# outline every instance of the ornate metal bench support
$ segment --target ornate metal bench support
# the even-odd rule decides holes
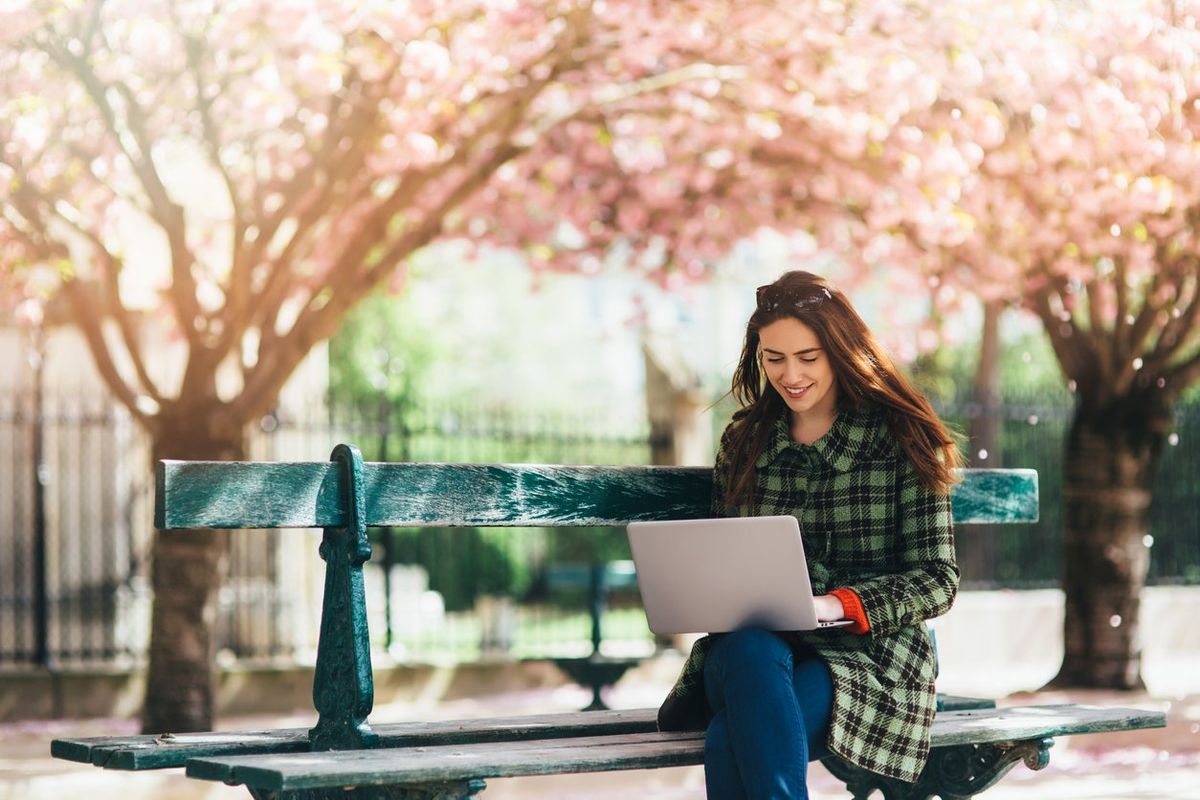
[[[371,748],[377,744],[378,739],[366,720],[373,706],[373,682],[362,567],[372,554],[367,535],[363,479],[364,472],[361,452],[352,445],[338,444],[330,459],[342,464],[344,480],[340,486],[345,493],[349,512],[345,527],[325,528],[319,555],[327,562],[319,643],[313,688],[314,705],[319,714],[318,723],[309,732],[311,750],[315,751]]]
[[[426,785],[405,787],[370,786],[309,790],[275,791],[250,788],[254,800],[473,800],[486,786],[485,781],[478,779]]]
[[[1048,764],[1052,738],[1021,741],[933,748],[928,762],[917,783],[907,784],[862,770],[836,758],[825,759],[823,763],[831,773],[844,782],[855,800],[865,800],[878,790],[886,800],[929,800],[935,797],[945,800],[968,800],[991,787],[1018,762],[1023,761],[1030,770],[1040,770]]]

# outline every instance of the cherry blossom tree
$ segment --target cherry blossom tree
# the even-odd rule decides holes
[[[1122,688],[1140,687],[1139,598],[1148,565],[1149,508],[1158,464],[1173,423],[1172,410],[1180,395],[1200,378],[1200,245],[1195,232],[1200,216],[1200,188],[1194,179],[1200,164],[1200,77],[1197,67],[1200,7],[1193,3],[1148,3],[1098,9],[1086,36],[1069,38],[1066,57],[1087,68],[1052,80],[1026,114],[1012,117],[1004,145],[987,158],[982,180],[994,184],[1027,240],[1020,250],[1005,248],[1011,257],[1025,256],[1025,304],[1041,319],[1078,401],[1067,442],[1065,466],[1066,517],[1064,566],[1066,657],[1057,683]]]
[[[332,334],[349,308],[381,282],[403,280],[406,257],[440,236],[464,234],[461,207],[551,131],[599,106],[628,102],[698,80],[724,80],[720,66],[683,55],[664,60],[672,41],[634,43],[621,29],[627,5],[549,0],[537,3],[438,2],[163,2],[33,2],[4,19],[9,36],[0,58],[0,177],[4,192],[0,234],[10,274],[21,262],[53,266],[107,386],[152,436],[154,458],[233,459],[245,456],[245,426],[273,405],[280,387],[314,344]],[[193,730],[212,727],[211,621],[224,541],[210,531],[157,536],[153,551],[155,599],[144,723],[147,730]],[[135,309],[128,304],[129,263],[137,257],[121,236],[129,218],[156,231],[164,276],[157,313],[182,348],[180,374],[163,376],[146,361]],[[203,196],[188,193],[185,172],[198,163],[209,181]],[[218,370],[236,373],[236,391],[219,391]]]
[[[1077,403],[1065,447],[1065,658],[1055,685],[1140,688],[1139,598],[1148,567],[1149,509],[1157,467],[1172,426],[1173,405],[1200,376],[1200,244],[1194,231],[1200,218],[1200,93],[1198,3],[1144,0],[1117,5],[1090,3],[958,4],[940,9],[944,38],[930,37],[947,55],[937,102],[917,121],[922,137],[954,142],[961,158],[922,171],[919,182],[902,173],[892,187],[879,190],[862,214],[863,248],[920,268],[940,292],[971,291],[994,310],[1011,301],[1040,317]]]
[[[891,31],[863,29],[847,40],[847,18],[827,3],[654,2],[631,0],[410,0],[332,0],[300,5],[282,0],[30,0],[4,15],[0,58],[0,243],[9,277],[27,265],[57,276],[107,387],[151,436],[153,458],[234,459],[244,456],[246,425],[272,406],[283,383],[314,344],[330,336],[351,307],[381,283],[403,284],[407,257],[440,237],[519,245],[548,267],[591,269],[594,255],[619,244],[648,275],[698,277],[724,248],[768,223],[823,231],[844,191],[864,191],[869,180],[853,168],[863,155],[845,147],[842,123],[868,124],[863,113],[840,117],[839,102],[921,106],[934,98],[931,86],[902,71],[877,70],[858,47],[887,48]],[[224,541],[210,531],[157,536],[153,551],[154,608],[144,725],[147,730],[192,730],[212,727],[210,627]],[[776,184],[742,167],[756,147],[776,159],[783,150],[813,171],[789,181],[782,197],[767,196]],[[147,361],[140,322],[145,315],[167,329],[180,353],[172,373]],[[826,110],[802,130],[785,132],[774,104]],[[157,278],[161,285],[150,308],[138,308],[130,295]],[[802,71],[817,52],[832,68],[812,81]],[[130,243],[130,227],[154,232]],[[232,390],[217,378],[233,374]]]

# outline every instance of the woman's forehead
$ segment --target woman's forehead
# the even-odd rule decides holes
[[[817,335],[814,330],[796,318],[790,317],[784,317],[762,327],[759,332],[760,347],[765,350],[771,350],[783,353],[793,353],[809,349],[820,348],[821,344]]]

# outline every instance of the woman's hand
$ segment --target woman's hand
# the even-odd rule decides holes
[[[841,600],[834,596],[826,594],[814,597],[814,603],[816,611],[816,615],[819,622],[840,620],[845,618],[845,610]]]

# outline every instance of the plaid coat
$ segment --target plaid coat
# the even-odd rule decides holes
[[[835,687],[828,742],[831,753],[867,770],[911,783],[917,779],[928,756],[931,723],[936,708],[934,655],[923,620],[946,613],[956,594],[959,574],[954,553],[950,500],[925,488],[877,408],[842,411],[829,432],[813,445],[797,445],[790,437],[788,413],[781,414],[757,464],[758,483],[754,506],[730,508],[725,504],[724,466],[728,459],[729,427],[723,436],[714,473],[714,516],[795,515],[800,521],[815,595],[840,587],[851,587],[860,597],[870,625],[868,634],[856,635],[841,629],[789,633],[797,645],[806,645],[828,664]],[[704,728],[710,715],[703,694],[703,659],[709,638],[700,639],[658,716],[662,729]]]

